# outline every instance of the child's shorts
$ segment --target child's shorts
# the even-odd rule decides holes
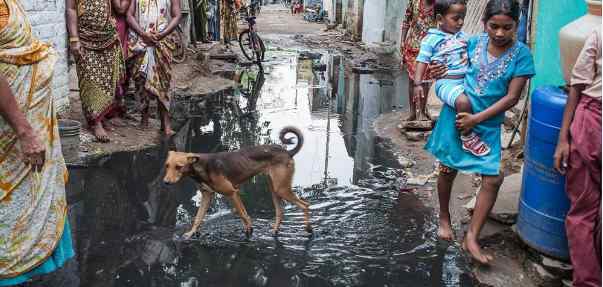
[[[436,81],[435,86],[435,91],[436,95],[441,101],[454,109],[456,108],[455,105],[456,100],[460,95],[464,93],[464,79],[463,78],[459,79],[440,79]]]

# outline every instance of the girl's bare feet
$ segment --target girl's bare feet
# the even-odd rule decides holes
[[[440,239],[447,241],[452,241],[454,238],[453,230],[452,229],[449,220],[444,219],[440,219],[439,221],[439,225],[437,234]]]
[[[476,239],[476,238],[468,233],[463,240],[462,247],[464,251],[468,252],[475,261],[483,265],[489,265],[492,260],[494,259],[492,255],[487,254],[483,253],[483,252]]]
[[[93,133],[97,141],[102,143],[106,143],[110,141],[105,129],[104,129],[102,124],[99,122],[92,127],[92,129]]]

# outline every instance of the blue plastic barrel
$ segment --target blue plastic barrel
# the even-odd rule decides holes
[[[527,135],[524,150],[524,166],[517,227],[520,238],[531,247],[544,254],[561,259],[569,258],[568,246],[565,227],[565,220],[569,207],[569,200],[565,192],[565,177],[554,170],[554,154],[563,117],[563,113],[567,98],[566,93],[559,88],[551,86],[543,86],[535,90],[532,95]]]

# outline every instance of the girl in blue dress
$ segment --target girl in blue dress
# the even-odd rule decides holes
[[[527,80],[535,74],[532,56],[527,46],[515,39],[520,12],[520,5],[515,0],[489,0],[483,20],[486,33],[469,39],[467,47],[469,60],[469,66],[465,76],[464,90],[471,103],[473,114],[458,113],[450,106],[444,104],[436,126],[426,145],[426,150],[433,154],[441,163],[437,185],[440,205],[440,215],[438,237],[447,240],[452,240],[453,236],[450,217],[449,204],[452,185],[458,171],[482,174],[482,184],[469,228],[463,242],[463,247],[478,263],[487,264],[494,258],[484,253],[478,243],[479,234],[496,200],[498,191],[503,181],[501,170],[501,128],[504,118],[504,112],[516,105]],[[492,150],[487,156],[478,157],[463,151],[459,133],[473,129]],[[445,75],[446,68],[440,65],[432,67],[432,75],[439,78]]]

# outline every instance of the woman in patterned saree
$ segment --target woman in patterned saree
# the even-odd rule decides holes
[[[416,65],[416,59],[419,53],[421,41],[425,36],[430,28],[437,28],[437,23],[434,13],[434,8],[435,0],[409,0],[403,21],[401,25],[401,44],[402,66],[406,68],[409,78],[408,91],[410,110],[409,116],[404,121],[424,120],[429,114],[426,108],[427,100],[427,93],[430,88],[432,80],[429,71],[427,71],[421,83],[415,83],[414,80]],[[423,98],[414,100],[413,95],[414,87],[418,85],[423,86],[424,94]],[[416,114],[419,110],[419,115]]]
[[[180,0],[133,0],[128,11],[128,22],[131,31],[129,40],[128,67],[131,71],[131,75],[137,84],[137,88],[142,95],[142,112],[141,127],[147,127],[149,118],[149,100],[156,97],[161,121],[161,129],[167,137],[174,134],[170,122],[169,106],[170,100],[169,92],[172,68],[172,58],[175,47],[175,40],[172,33],[177,27],[181,19]]]
[[[74,255],[69,224],[66,217],[67,205],[65,195],[65,186],[67,171],[61,150],[58,127],[51,90],[51,85],[56,56],[48,44],[43,43],[32,37],[31,26],[19,0],[0,0],[0,286],[8,286],[22,283],[34,276],[52,272],[60,267]]]
[[[69,32],[70,49],[76,61],[77,71],[83,112],[97,140],[101,142],[108,142],[109,138],[103,125],[105,120],[118,110],[115,101],[115,95],[118,85],[124,74],[123,56],[111,5],[122,6],[121,0],[66,0],[67,25]]]

